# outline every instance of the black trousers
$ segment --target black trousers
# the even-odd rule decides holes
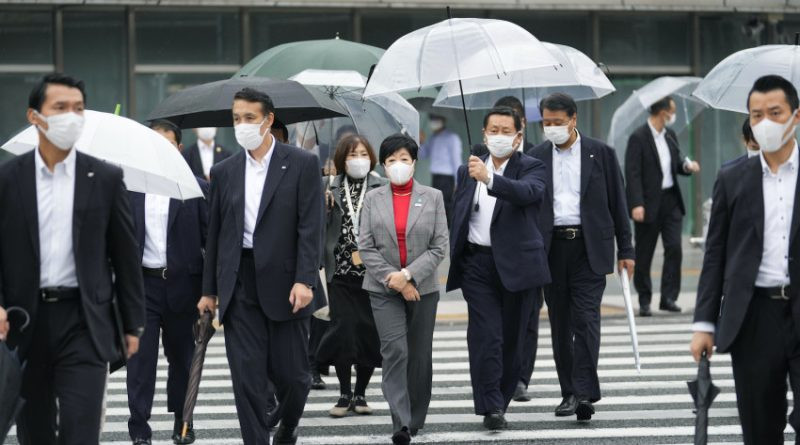
[[[732,365],[740,420],[745,445],[771,445],[784,443],[784,431],[787,421],[787,375],[795,401],[800,400],[800,339],[794,326],[797,321],[792,317],[789,301],[773,300],[756,294],[751,302],[740,332],[731,350]],[[796,431],[800,431],[800,412],[795,404],[788,421]],[[800,444],[800,433],[794,443]]]
[[[432,174],[432,186],[442,192],[448,226],[449,228],[451,219],[453,206],[453,199],[455,187],[455,176],[451,175]]]
[[[467,338],[475,413],[479,415],[485,415],[497,410],[506,411],[520,378],[521,368],[522,347],[535,298],[535,289],[518,292],[513,292],[506,290],[501,281],[492,254],[476,252],[468,254],[464,257],[462,291],[468,306],[468,319]]]
[[[330,323],[329,321],[322,320],[315,317],[311,317],[310,322],[310,331],[308,355],[309,365],[311,369],[318,373],[328,374],[328,366],[324,366],[318,365],[317,356],[317,351],[321,341],[325,334]]]
[[[235,402],[244,445],[269,445],[269,428],[270,382],[274,383],[276,396],[279,404],[276,416],[288,427],[296,427],[302,415],[311,384],[308,357],[309,322],[307,318],[279,322],[268,319],[260,306],[256,293],[254,260],[250,257],[242,257],[239,272],[239,277],[234,296],[224,318],[226,351],[231,372]]]
[[[605,276],[594,273],[591,268],[586,253],[584,239],[580,239],[564,240],[553,239],[549,255],[552,284],[545,286],[545,294],[551,326],[552,344],[562,397],[573,395],[579,399],[588,399],[593,402],[601,398],[597,370],[600,345],[600,306],[606,282]]]
[[[144,275],[146,302],[146,324],[144,333],[140,340],[139,352],[130,358],[127,365],[127,381],[128,403],[131,414],[128,423],[130,438],[151,438],[152,431],[148,423],[151,414],[156,383],[159,349],[159,336],[161,338],[168,363],[167,396],[167,411],[174,413],[176,419],[181,420],[183,413],[183,409],[194,347],[193,326],[197,318],[197,312],[176,313],[170,310],[167,301],[167,281],[162,278]]]
[[[652,223],[634,223],[634,227],[636,266],[634,274],[634,286],[639,296],[639,305],[649,305],[652,299],[651,265],[659,235],[661,235],[664,253],[661,281],[661,302],[675,301],[680,291],[681,279],[682,245],[681,239],[683,216],[679,204],[678,189],[673,188],[663,191],[656,221]]]
[[[82,312],[80,300],[39,304],[32,342],[23,376],[21,396],[27,401],[17,420],[17,432],[19,443],[25,445],[90,445],[99,443],[100,427],[103,397],[106,383],[107,363],[100,358],[92,342]]]
[[[534,304],[530,316],[525,337],[522,346],[521,370],[520,381],[528,388],[534,370],[538,347],[538,334],[540,313],[543,303],[543,293],[538,289],[535,294]]]

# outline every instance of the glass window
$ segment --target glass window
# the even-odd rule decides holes
[[[734,52],[766,43],[767,25],[763,20],[740,15],[731,15],[724,15],[704,16],[700,18],[700,59],[701,65],[700,70],[702,75],[707,74],[715,65]]]
[[[524,28],[541,41],[561,44],[573,47],[592,57],[591,34],[591,23],[588,13],[555,13],[504,11],[492,12],[491,17],[512,22]],[[564,30],[571,30],[565,33]]]
[[[297,41],[325,39],[332,39],[338,34],[341,39],[352,40],[352,31],[353,27],[350,14],[343,12],[334,12],[327,14],[320,14],[262,13],[251,13],[251,37],[253,55],[256,55],[268,49],[281,44]]]
[[[610,65],[659,66],[690,66],[691,41],[689,16],[665,14],[657,15],[626,14],[601,16],[600,21],[600,62]]]
[[[53,64],[53,50],[52,13],[48,11],[43,12],[10,11],[0,12],[0,64]]]
[[[28,105],[28,97],[33,87],[42,77],[44,73],[0,73],[0,97],[4,98],[0,102],[0,116],[4,116],[0,121],[0,143],[4,142],[29,125],[26,116],[26,112]]]
[[[386,49],[396,40],[410,32],[428,26],[446,19],[446,17],[443,12],[440,14],[435,11],[429,11],[377,12],[366,12],[362,14],[361,22],[362,30],[362,42],[371,45]]]
[[[136,28],[137,64],[240,64],[240,22],[238,13],[204,12],[148,12],[136,13]]]

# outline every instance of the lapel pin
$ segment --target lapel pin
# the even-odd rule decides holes
[[[287,166],[283,165],[285,166],[280,167],[285,170],[286,168],[287,170]]]
[[[218,153],[222,152],[222,148],[218,146],[216,148],[216,152]]]
[[[91,171],[87,173],[87,175],[90,179],[91,178],[94,176],[94,172],[91,172]]]
[[[592,154],[590,154],[590,158],[593,158],[595,156]]]

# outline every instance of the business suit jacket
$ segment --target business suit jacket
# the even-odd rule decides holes
[[[580,208],[583,237],[590,266],[593,272],[600,276],[614,272],[614,238],[616,234],[619,259],[634,259],[634,254],[623,180],[618,161],[614,150],[601,141],[581,136],[581,167]],[[545,248],[548,253],[551,245],[554,221],[553,152],[553,144],[548,141],[533,148],[527,154],[543,161],[547,168],[547,192],[543,200],[539,215],[539,228],[544,238]]]
[[[165,283],[167,287],[168,305],[171,311],[181,313],[194,312],[202,290],[203,259],[207,230],[208,216],[207,202],[203,197],[183,201],[171,199],[169,205],[167,236],[167,279]],[[144,252],[146,227],[145,222],[145,194],[133,192],[129,192],[134,218],[136,237],[139,245],[140,259]],[[208,194],[208,182],[198,178],[198,182],[204,194]]]
[[[195,143],[182,151],[182,154],[190,167],[195,176],[204,178],[205,176],[199,151],[198,143]],[[212,166],[231,156],[233,154],[224,147],[216,143],[215,148]]]
[[[533,289],[549,283],[551,279],[543,238],[538,227],[540,207],[546,191],[546,168],[543,162],[517,151],[511,156],[502,176],[495,174],[493,180],[493,188],[487,192],[497,198],[492,219],[491,234],[493,257],[503,285],[508,291],[517,292]],[[460,166],[458,174],[458,187],[455,194],[451,234],[451,261],[447,287],[448,291],[460,288],[462,280],[462,258],[465,253],[477,181],[469,176],[467,166]],[[520,273],[519,265],[525,265],[525,273]]]
[[[663,175],[660,160],[654,138],[647,122],[630,135],[625,156],[625,174],[628,206],[630,210],[639,206],[645,206],[645,223],[654,223],[657,217],[661,199]],[[678,201],[681,214],[685,214],[685,208],[676,175],[692,175],[683,169],[684,157],[680,151],[675,132],[667,127],[665,137],[668,145],[671,157],[671,172],[675,188],[678,192]]]
[[[108,361],[115,360],[115,336],[116,326],[112,312],[112,300],[116,294],[124,332],[131,332],[145,325],[144,294],[141,267],[141,259],[135,237],[128,196],[123,180],[123,170],[78,151],[76,157],[72,233],[77,276],[81,295],[81,307],[93,344],[102,359]],[[0,165],[0,269],[0,307],[19,306],[28,311],[34,324],[40,302],[40,246],[39,241],[35,152],[31,151]],[[8,341],[12,347],[19,345],[23,356],[30,345],[34,330],[29,329],[20,334],[12,328]]]
[[[763,174],[760,157],[752,157],[720,170],[714,187],[712,208],[702,270],[699,282],[694,320],[715,323],[716,327],[715,341],[719,352],[729,351],[737,336],[744,320],[754,292],[755,283],[763,252],[764,226]],[[800,225],[800,187],[794,201],[789,243],[789,269],[793,312],[797,316],[798,288],[794,283],[800,283],[800,264],[797,259],[800,247],[797,236]]]
[[[253,238],[253,246],[256,274],[256,289],[264,315],[274,321],[285,321],[310,316],[313,304],[293,314],[289,299],[291,288],[296,282],[314,286],[318,282],[319,276],[322,225],[321,184],[316,157],[312,154],[276,141],[263,191]],[[219,299],[220,320],[224,321],[225,312],[235,291],[242,249],[245,201],[244,192],[246,151],[242,150],[212,168],[209,205],[209,225],[203,276],[203,295],[216,295]]]
[[[410,273],[420,295],[439,292],[438,267],[445,256],[448,243],[448,231],[443,196],[439,190],[422,185],[415,181],[413,185],[406,229],[407,269]],[[366,273],[362,288],[368,291],[382,294],[392,292],[385,283],[386,276],[401,269],[399,250],[395,222],[391,185],[387,184],[371,191],[366,195],[360,217],[359,252],[366,269]]]
[[[338,175],[331,180],[330,177],[326,178],[325,184],[326,188],[330,183],[329,189],[333,196],[334,202],[333,209],[327,210],[326,223],[326,231],[324,251],[324,262],[327,282],[331,282],[336,268],[336,262],[334,252],[335,247],[338,243],[341,233],[342,222],[345,215],[349,211],[346,202],[343,202],[341,194],[344,186],[344,175]],[[384,178],[368,175],[366,179],[367,192],[386,184],[388,181]],[[353,203],[354,206],[358,205],[355,199]]]

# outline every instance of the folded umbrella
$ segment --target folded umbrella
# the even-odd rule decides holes
[[[22,375],[25,365],[19,356],[16,348],[12,349],[4,342],[0,342],[0,445],[4,442],[17,416],[21,410],[24,404],[24,400],[20,397],[22,382]],[[9,315],[14,312],[20,312],[26,317],[26,321],[18,328],[21,333],[28,326],[30,319],[28,313],[24,309],[17,307],[10,307],[5,310]]]
[[[630,284],[628,274],[626,270],[622,270],[619,274],[621,284],[628,323],[634,357],[634,361],[637,372],[641,372],[641,363],[638,345],[638,338],[630,289]]]
[[[694,445],[707,445],[708,411],[713,401],[720,392],[719,388],[714,385],[711,378],[710,369],[710,361],[704,351],[699,362],[697,379],[693,381],[687,382],[690,393],[694,400],[696,417]]]
[[[286,125],[299,122],[343,116],[347,113],[336,102],[320,92],[307,89],[299,82],[256,77],[239,77],[189,87],[172,95],[160,103],[148,116],[148,120],[167,119],[173,122],[181,128],[216,127],[233,127],[233,122],[231,110],[234,95],[244,88],[251,88],[269,95],[275,107],[276,118]]]
[[[208,344],[211,338],[216,331],[212,323],[213,318],[211,312],[205,311],[194,325],[194,330],[195,346],[190,371],[183,411],[183,426],[181,434],[181,438],[186,438],[189,424],[193,416],[193,413],[197,400],[204,361]]]
[[[84,112],[85,123],[82,135],[75,144],[77,150],[123,168],[126,187],[131,191],[161,195],[181,200],[204,197],[193,173],[180,153],[166,138],[149,128],[133,120],[110,113],[87,110]],[[32,150],[38,145],[38,133],[35,127],[30,126],[1,146],[3,149],[15,155],[19,155]]]

